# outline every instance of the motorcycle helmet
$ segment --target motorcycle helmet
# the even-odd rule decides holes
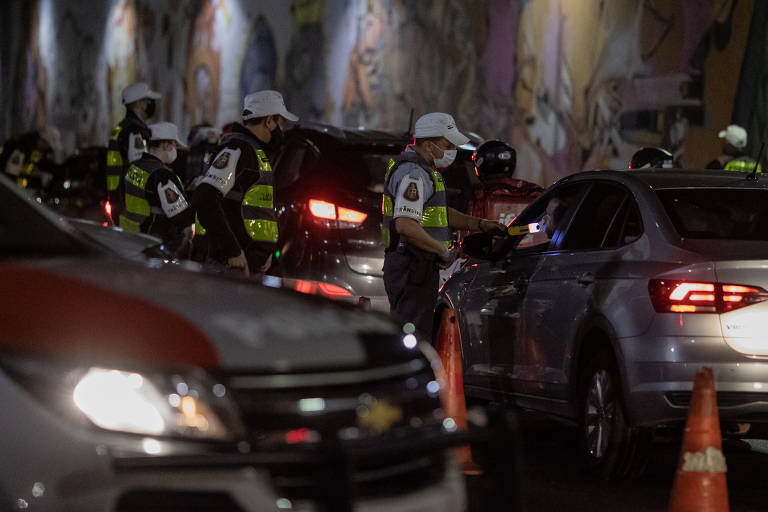
[[[629,165],[629,169],[653,168],[673,168],[673,155],[668,151],[662,148],[654,147],[644,147],[635,152],[630,161]]]
[[[472,158],[477,176],[482,179],[491,176],[505,176],[510,177],[514,173],[516,166],[516,151],[509,145],[499,140],[488,140],[479,145],[473,154]]]

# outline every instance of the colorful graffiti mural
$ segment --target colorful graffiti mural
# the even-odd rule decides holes
[[[40,11],[40,3],[36,0],[22,5],[20,26],[26,28],[23,32],[24,38],[20,43],[16,61],[16,72],[14,78],[14,88],[13,117],[20,122],[22,128],[18,131],[34,130],[48,122],[48,117],[46,105],[47,81],[47,70],[41,57],[39,41]]]
[[[764,83],[761,64],[742,69],[745,56],[764,62],[768,40],[751,22],[754,14],[768,10],[753,0],[642,0],[607,2],[603,0],[454,0],[413,2],[409,0],[268,0],[249,2],[242,0],[112,0],[106,12],[102,34],[76,35],[95,28],[78,27],[78,16],[99,2],[57,1],[58,22],[71,25],[59,37],[80,39],[66,48],[93,48],[102,42],[106,73],[82,86],[61,86],[87,75],[87,65],[60,66],[53,86],[37,41],[39,1],[17,2],[13,12],[24,29],[13,64],[14,124],[50,117],[45,106],[56,105],[58,119],[77,122],[78,143],[105,139],[103,126],[122,117],[121,88],[135,80],[147,80],[164,92],[161,114],[185,128],[204,121],[219,125],[237,115],[243,95],[262,88],[279,88],[303,120],[335,120],[345,125],[405,131],[412,108],[416,116],[435,109],[452,112],[463,129],[510,141],[518,150],[518,176],[545,185],[566,174],[583,169],[624,167],[638,146],[662,145],[670,149],[684,166],[702,166],[718,154],[717,130],[739,118],[754,131],[764,130],[768,121],[753,114],[768,96],[759,85],[745,87],[744,80]],[[105,97],[106,105],[59,99],[74,94]],[[88,113],[66,118],[65,106]],[[74,61],[80,56],[75,52],[62,57]]]

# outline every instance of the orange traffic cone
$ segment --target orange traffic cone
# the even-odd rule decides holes
[[[675,479],[669,506],[669,512],[728,512],[729,508],[727,492],[725,459],[721,451],[722,441],[716,399],[714,378],[712,368],[704,368],[696,374],[693,392],[684,434],[681,456]]]
[[[461,338],[455,310],[447,308],[443,313],[436,341],[436,349],[441,359],[443,367],[443,376],[444,385],[442,395],[442,401],[447,416],[453,418],[459,431],[468,429],[466,414],[466,406],[463,385],[461,348]],[[462,464],[464,472],[468,474],[477,474],[481,472],[479,467],[473,462],[469,446],[462,446],[457,449],[458,455]]]

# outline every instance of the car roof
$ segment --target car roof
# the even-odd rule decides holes
[[[636,183],[639,181],[655,190],[675,188],[696,188],[727,187],[750,188],[763,189],[768,188],[768,179],[760,179],[761,174],[757,174],[758,180],[748,180],[749,173],[737,171],[710,170],[704,169],[641,169],[639,170],[618,170],[592,171],[577,173],[565,178],[569,181],[586,179],[607,178],[628,184],[632,182]]]
[[[311,135],[315,134],[334,139],[336,143],[347,145],[391,145],[400,147],[410,143],[413,138],[407,133],[397,133],[368,129],[360,127],[359,129],[347,128],[343,128],[322,123],[312,122],[297,124],[291,131],[294,132],[300,132],[305,135]]]
[[[354,146],[385,146],[401,148],[413,142],[413,134],[406,132],[385,131],[371,129],[361,126],[357,128],[340,127],[318,122],[305,122],[295,125],[291,132],[300,133],[306,136],[314,136],[313,139],[320,138],[332,143]],[[483,139],[473,132],[467,132],[471,141],[459,148],[466,151],[473,151]]]

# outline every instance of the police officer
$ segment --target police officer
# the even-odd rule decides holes
[[[122,90],[122,102],[126,108],[126,116],[111,132],[108,146],[106,166],[106,179],[107,197],[110,208],[107,212],[113,219],[117,219],[122,211],[124,194],[123,178],[130,163],[139,160],[147,149],[147,144],[151,135],[146,123],[154,114],[156,110],[156,101],[162,96],[157,92],[153,91],[144,83],[133,83]]]
[[[718,137],[723,139],[722,154],[716,159],[707,164],[706,168],[711,169],[720,169],[751,172],[754,168],[756,161],[747,155],[745,151],[747,144],[747,131],[741,126],[732,124],[718,133]]]
[[[242,269],[246,275],[265,272],[269,267],[278,239],[277,215],[274,206],[273,175],[269,158],[279,147],[282,137],[282,126],[287,121],[297,121],[298,117],[287,111],[282,95],[278,91],[264,90],[246,96],[244,100],[243,124],[235,123],[231,132],[222,136],[218,151],[196,189],[192,201],[202,227],[208,239],[208,259],[227,264],[231,268]]]
[[[447,207],[445,187],[440,171],[453,163],[457,153],[457,148],[470,140],[459,132],[452,116],[444,113],[430,113],[419,118],[415,124],[414,143],[398,156],[389,161],[382,204],[383,221],[382,230],[382,242],[385,247],[384,280],[393,318],[400,323],[412,322],[423,339],[431,339],[439,279],[439,266],[450,264],[453,258],[451,250],[451,229],[504,232],[505,226],[496,222],[466,215]]]
[[[125,231],[148,233],[162,239],[166,248],[178,256],[184,256],[184,252],[191,237],[191,227],[194,222],[194,213],[183,192],[183,188],[180,178],[168,167],[177,159],[177,149],[182,146],[178,136],[178,130],[175,124],[164,122],[150,125],[149,151],[142,154],[141,158],[130,165],[124,178],[125,188],[125,207],[119,218],[119,224]]]
[[[29,132],[21,135],[4,143],[0,150],[0,170],[23,188],[42,189],[47,185],[57,172],[58,166],[55,162],[55,149],[60,143],[60,134],[54,126],[47,126],[39,131]]]

